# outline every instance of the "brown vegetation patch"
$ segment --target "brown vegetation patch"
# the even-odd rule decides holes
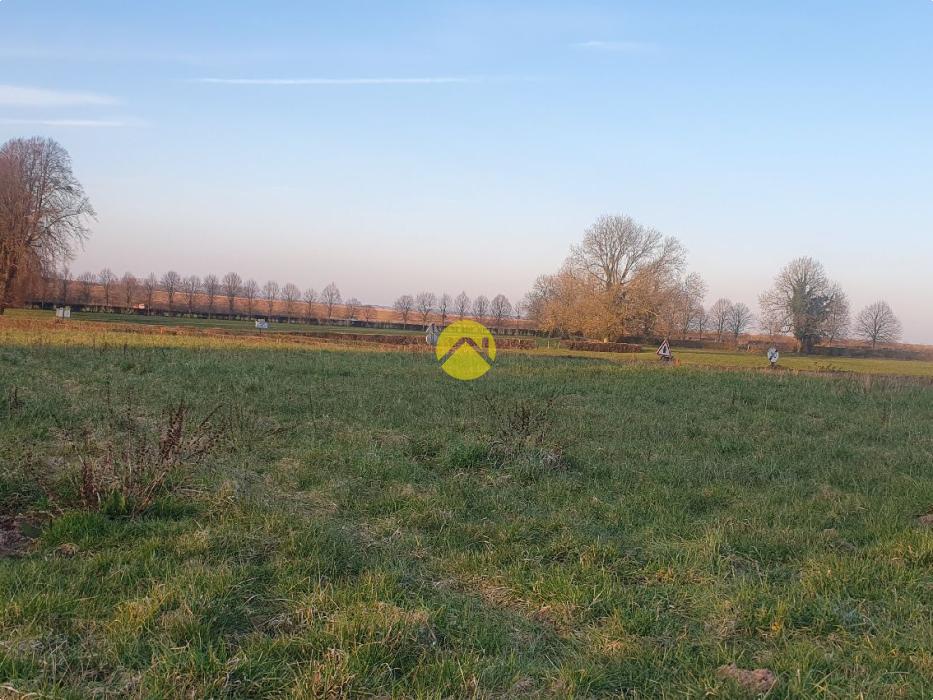
[[[766,694],[777,685],[778,679],[772,671],[763,668],[751,670],[741,669],[733,663],[719,667],[717,673],[720,677],[730,679],[743,688],[759,694]]]
[[[94,321],[83,321],[73,320],[65,322],[54,320],[23,319],[0,317],[0,324],[10,328],[32,332],[67,332],[71,330],[79,330],[106,333],[123,333],[141,335],[162,335],[196,337],[228,337],[264,343],[285,344],[303,344],[330,345],[336,341],[351,344],[364,344],[399,347],[427,351],[431,350],[422,334],[387,334],[302,331],[258,334],[248,330],[242,331],[223,328],[205,328]],[[521,349],[532,350],[537,346],[533,338],[502,337],[495,340],[497,349]]]
[[[0,518],[0,558],[18,556],[27,550],[32,540],[22,533],[21,523],[18,519],[10,518]]]
[[[358,342],[377,343],[387,345],[421,346],[428,348],[424,338],[421,334],[414,335],[394,334],[372,334],[333,332],[309,332],[307,333],[300,333],[303,337],[307,337]],[[495,339],[497,349],[533,349],[537,346],[533,338],[507,338],[503,337]]]
[[[627,343],[600,342],[592,341],[568,341],[560,341],[560,348],[571,350],[599,352],[632,353],[638,353],[642,352],[642,346],[637,344]]]
[[[55,548],[55,554],[62,557],[69,558],[75,556],[80,552],[80,548],[75,543],[64,543]]]

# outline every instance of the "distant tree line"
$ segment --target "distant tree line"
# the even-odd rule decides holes
[[[404,324],[414,312],[422,325],[427,325],[433,317],[444,326],[452,319],[462,320],[468,317],[498,329],[504,328],[509,320],[520,321],[524,316],[525,305],[521,302],[513,305],[505,295],[499,293],[490,301],[484,294],[472,299],[463,291],[454,298],[445,292],[438,296],[431,292],[423,291],[414,296],[407,294],[400,296],[392,306]]]
[[[177,313],[257,317],[274,315],[289,318],[320,318],[319,310],[325,310],[327,320],[335,319],[339,312],[341,320],[354,319],[368,308],[354,297],[344,301],[337,285],[332,281],[319,293],[312,288],[302,289],[290,282],[281,285],[272,279],[261,285],[254,279],[243,280],[237,272],[230,272],[219,278],[216,274],[183,276],[172,269],[160,276],[153,273],[141,278],[128,271],[118,278],[108,267],[97,273],[86,272],[74,279],[68,267],[64,265],[53,278],[46,280],[45,300],[63,305],[77,304],[152,313],[158,311]]]
[[[770,289],[760,295],[758,316],[745,304],[720,297],[708,309],[704,306],[708,287],[700,275],[686,272],[686,253],[678,240],[640,224],[628,216],[601,216],[584,233],[581,243],[572,247],[569,256],[557,273],[539,276],[523,303],[529,316],[542,330],[559,335],[577,335],[610,341],[632,336],[679,338],[711,335],[718,341],[735,343],[755,326],[770,337],[792,335],[803,352],[809,352],[819,343],[831,344],[853,336],[874,346],[895,342],[901,339],[901,325],[889,304],[880,300],[863,309],[852,323],[848,298],[838,283],[831,281],[820,262],[806,256],[793,260],[777,274]]]
[[[377,319],[379,307],[365,304],[355,297],[344,299],[336,283],[330,282],[319,292],[312,288],[303,289],[291,282],[283,284],[270,280],[261,285],[254,278],[245,280],[235,271],[219,277],[211,273],[204,277],[184,276],[173,270],[158,276],[154,273],[140,278],[129,272],[119,277],[107,267],[98,273],[86,272],[73,279],[69,267],[63,266],[54,277],[46,279],[41,300],[60,305],[77,305],[150,314],[160,312],[178,314],[256,318],[271,317],[292,320],[371,323],[377,320],[425,325],[434,320],[444,325],[453,318],[471,317],[503,329],[509,320],[521,320],[523,305],[511,303],[504,295],[498,294],[491,301],[482,295],[472,299],[464,292],[453,298],[447,293],[437,295],[427,291],[399,297],[390,311],[398,317]]]
[[[616,340],[630,336],[680,338],[711,337],[720,342],[738,343],[740,337],[756,327],[770,338],[793,335],[802,351],[809,352],[819,343],[831,344],[850,337],[866,341],[872,348],[901,339],[901,322],[887,303],[881,300],[864,308],[853,321],[847,296],[838,284],[828,278],[822,265],[811,258],[796,258],[778,273],[771,288],[760,295],[758,316],[745,304],[720,297],[708,308],[704,307],[707,285],[698,273],[683,274],[683,252],[678,242],[638,228],[626,231],[627,223],[619,223],[614,233],[598,232],[608,240],[585,240],[558,274],[540,277],[526,298],[514,304],[502,293],[490,298],[425,291],[398,296],[392,307],[396,317],[377,319],[426,326],[431,320],[446,325],[449,321],[470,317],[500,330],[528,317],[544,332]],[[345,299],[334,281],[317,293],[312,287],[303,290],[293,283],[244,281],[238,273],[184,277],[174,271],[138,278],[129,272],[118,278],[109,268],[73,279],[66,265],[54,279],[46,279],[44,300],[63,305],[76,304],[137,311],[254,317],[274,317],[289,320],[374,323],[378,307],[364,304],[354,297]]]

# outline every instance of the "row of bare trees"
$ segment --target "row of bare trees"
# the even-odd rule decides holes
[[[424,290],[416,295],[403,294],[394,303],[393,308],[403,323],[407,323],[414,313],[422,325],[427,325],[432,317],[438,319],[443,326],[451,318],[463,319],[470,316],[481,322],[491,322],[495,328],[502,328],[506,320],[513,318],[517,321],[523,317],[525,307],[523,303],[512,304],[506,296],[500,293],[490,299],[483,294],[472,299],[465,291],[454,297],[445,292],[439,295]]]
[[[810,258],[797,258],[779,272],[771,289],[760,296],[758,319],[746,304],[720,298],[707,310],[704,305],[708,286],[697,273],[686,274],[686,254],[678,240],[638,223],[628,216],[601,216],[584,233],[582,242],[574,246],[559,272],[539,277],[524,301],[528,314],[543,330],[560,334],[580,334],[609,341],[627,336],[703,337],[710,332],[720,342],[730,336],[734,342],[756,324],[770,336],[793,335],[802,351],[809,352],[816,343],[832,343],[853,335],[875,346],[900,340],[901,324],[887,303],[880,300],[863,309],[852,323],[848,299],[838,283],[832,282],[819,262]]]
[[[237,272],[230,272],[220,277],[211,273],[202,279],[195,275],[183,276],[175,271],[169,271],[160,276],[153,273],[141,278],[129,272],[118,278],[108,267],[97,273],[84,273],[74,280],[67,266],[62,268],[55,279],[48,282],[55,289],[45,295],[59,304],[78,303],[151,311],[159,307],[169,312],[245,314],[251,316],[262,314],[315,318],[319,307],[323,307],[328,319],[340,318],[352,320],[360,315],[371,316],[372,307],[365,306],[356,298],[343,299],[339,288],[332,281],[319,293],[311,287],[303,290],[291,282],[281,285],[272,279],[261,285],[254,279],[244,280]]]
[[[72,280],[69,268],[64,267],[55,278],[48,281],[45,299],[62,305],[73,303],[128,309],[139,309],[151,312],[158,308],[170,312],[240,315],[280,315],[289,318],[317,319],[321,314],[328,320],[373,322],[377,307],[364,304],[354,297],[344,299],[335,283],[330,283],[319,293],[312,288],[302,290],[292,282],[281,285],[271,280],[262,285],[252,279],[243,280],[238,273],[231,272],[221,277],[214,275],[185,277],[172,270],[160,276],[153,274],[140,278],[128,272],[119,277],[107,267],[98,273],[84,273]],[[464,292],[454,297],[445,292],[439,295],[425,291],[413,295],[401,295],[392,307],[404,325],[416,319],[424,326],[433,318],[445,325],[449,319],[472,317],[501,329],[507,320],[521,318],[524,311],[523,303],[512,304],[505,295],[499,294],[490,299],[483,295],[472,298]]]
[[[868,343],[874,348],[881,344],[898,342],[902,335],[901,323],[886,301],[879,300],[863,308],[852,322],[848,298],[839,284],[831,280],[820,262],[810,257],[801,257],[790,262],[777,275],[771,288],[759,296],[760,326],[771,334],[791,334],[803,351],[808,353],[817,344],[823,342],[830,343],[853,336]]]
[[[540,277],[527,299],[513,305],[505,295],[469,297],[464,291],[455,297],[426,291],[399,296],[393,308],[404,325],[414,317],[424,326],[434,317],[444,324],[451,318],[472,317],[500,328],[507,319],[520,319],[528,312],[543,330],[616,338],[631,330],[642,336],[656,335],[685,338],[692,334],[712,334],[720,343],[730,336],[734,343],[756,323],[770,338],[790,333],[806,353],[821,341],[830,344],[853,335],[875,346],[900,340],[902,326],[890,306],[882,300],[868,305],[852,321],[848,298],[839,285],[829,279],[820,263],[810,258],[797,258],[779,272],[771,289],[760,295],[758,319],[746,304],[721,298],[705,310],[706,283],[696,272],[682,276],[684,253],[678,242],[625,219],[602,218],[590,230],[557,275]],[[128,272],[119,278],[107,267],[98,274],[86,273],[73,280],[65,267],[56,281],[57,291],[49,295],[60,303],[76,302],[114,307],[155,309],[159,292],[162,305],[168,312],[247,314],[283,315],[288,318],[317,318],[319,306],[327,319],[373,321],[376,309],[352,297],[344,301],[337,285],[331,282],[320,292],[270,280],[263,285],[235,274],[184,277],[173,271],[140,279]]]

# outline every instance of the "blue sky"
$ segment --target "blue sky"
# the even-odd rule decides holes
[[[884,297],[904,321],[906,340],[933,343],[933,3],[928,0],[770,2],[362,2],[287,2],[2,0],[0,4],[0,138],[37,134],[53,136],[68,149],[99,213],[93,236],[73,265],[75,270],[227,272],[321,288],[334,279],[345,295],[388,305],[400,293],[430,290],[520,297],[538,274],[555,270],[586,227],[598,214],[623,212],[680,238],[690,252],[690,266],[710,283],[709,303],[723,295],[752,305],[783,263],[799,255],[817,256],[847,291],[855,308]]]

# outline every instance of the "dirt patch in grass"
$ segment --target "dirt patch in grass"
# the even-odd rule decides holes
[[[728,664],[720,667],[717,672],[720,677],[731,679],[742,688],[758,694],[763,694],[767,693],[777,685],[777,678],[773,672],[768,669],[760,669],[748,670],[739,668],[734,664]]]
[[[23,533],[20,521],[13,518],[0,518],[0,558],[19,556],[27,550],[32,540]]]

